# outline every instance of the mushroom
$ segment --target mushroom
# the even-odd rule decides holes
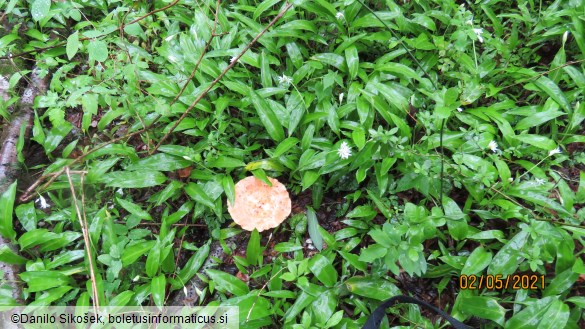
[[[228,200],[228,210],[234,221],[244,229],[250,231],[256,229],[260,232],[277,226],[285,220],[291,213],[291,200],[285,186],[275,179],[269,177],[272,187],[269,186],[254,176],[249,176],[239,181],[235,186],[235,200],[233,206]]]

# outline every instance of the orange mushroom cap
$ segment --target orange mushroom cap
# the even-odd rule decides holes
[[[254,176],[249,176],[239,181],[235,186],[235,201],[232,206],[228,200],[228,210],[234,221],[244,229],[250,231],[256,229],[260,232],[277,226],[283,222],[291,213],[291,200],[286,187],[277,180],[269,177],[272,187],[269,186]]]

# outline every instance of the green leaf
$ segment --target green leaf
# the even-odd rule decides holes
[[[20,39],[20,37],[16,34],[8,34],[0,38],[0,49],[4,49],[6,47],[13,41]]]
[[[172,289],[178,289],[186,285],[189,280],[197,273],[207,258],[209,254],[210,250],[210,243],[206,243],[198,249],[196,253],[190,258],[182,269],[178,272],[176,279],[172,283]]]
[[[392,283],[384,279],[372,277],[367,277],[355,276],[345,281],[345,284],[349,291],[353,294],[377,300],[385,300],[403,293]]]
[[[515,127],[516,130],[521,131],[533,127],[539,126],[562,115],[566,114],[565,113],[558,111],[558,107],[553,101],[554,107],[546,107],[541,111],[534,113],[532,113],[528,116],[518,122]],[[549,102],[546,103],[549,104]]]
[[[127,266],[134,263],[139,258],[145,254],[153,248],[157,241],[152,240],[150,241],[146,241],[142,242],[126,247],[122,253],[121,259],[123,266]]]
[[[74,33],[70,35],[67,39],[66,52],[67,55],[69,60],[70,60],[74,57],[77,52],[79,48],[80,43],[79,42],[79,35],[78,31],[75,31]]]
[[[88,43],[87,47],[89,55],[90,60],[94,60],[99,62],[103,62],[107,60],[108,56],[108,50],[107,45],[104,41],[98,40],[93,40]]]
[[[22,280],[27,283],[28,287],[27,290],[30,292],[37,292],[42,291],[61,286],[69,285],[73,282],[70,277],[66,275],[56,271],[27,271],[20,274],[19,275]]]
[[[274,246],[274,250],[283,253],[291,252],[304,249],[303,248],[303,246],[297,243],[289,242],[283,242],[279,243]]]
[[[47,16],[50,10],[51,4],[51,0],[36,0],[32,3],[31,10],[31,15],[34,21],[38,22]]]
[[[301,186],[303,191],[310,187],[311,186],[319,179],[320,175],[318,172],[312,170],[308,170],[303,172],[302,180],[301,182]]]
[[[290,117],[288,127],[288,133],[290,137],[293,134],[304,115],[305,111],[305,104],[301,94],[298,92],[291,93],[286,102],[286,110],[290,113]]]
[[[114,297],[109,301],[108,306],[112,307],[113,306],[124,306],[128,305],[131,299],[134,295],[135,294],[133,291],[127,290],[120,293]]]
[[[521,251],[522,251],[527,241],[529,235],[526,230],[522,230],[513,237],[507,244],[503,246],[493,258],[491,263],[488,268],[488,274],[493,275],[500,274],[505,277],[514,273],[524,258]]]
[[[152,277],[157,274],[158,271],[162,264],[161,253],[162,250],[160,241],[157,241],[153,247],[148,254],[145,266],[145,271],[148,277]]]
[[[276,149],[272,155],[273,158],[277,158],[282,155],[287,151],[300,142],[299,141],[298,139],[294,137],[288,137],[280,143],[279,144]]]
[[[351,46],[345,49],[345,57],[349,71],[349,77],[354,80],[357,75],[359,67],[359,57],[357,49],[355,46]]]
[[[250,171],[254,171],[260,169],[272,171],[277,171],[281,172],[286,170],[286,168],[277,161],[273,159],[263,159],[261,160],[248,163],[245,167],[245,170]]]
[[[272,76],[269,64],[269,60],[265,50],[264,52],[264,49],[261,53],[260,60],[260,76],[262,85],[264,88],[268,88],[273,86],[272,80]]]
[[[553,296],[560,295],[571,288],[575,283],[579,277],[579,274],[574,272],[570,267],[569,269],[557,274],[555,278],[547,285],[545,290],[542,296]]]
[[[566,111],[570,113],[570,106],[564,94],[555,82],[551,80],[544,76],[542,76],[534,82],[537,87],[546,93]]]
[[[564,328],[569,316],[569,311],[568,306],[563,303],[554,296],[550,296],[537,300],[523,310],[517,313],[510,319],[506,323],[505,328],[523,329],[560,328]],[[549,320],[555,321],[552,324]]]
[[[16,264],[20,265],[24,264],[29,260],[21,256],[14,251],[7,245],[3,245],[1,246],[0,247],[0,262],[2,262],[10,264]]]
[[[571,216],[571,213],[569,212],[562,206],[546,195],[533,191],[516,187],[514,187],[507,192],[509,196],[517,197],[541,206],[549,208],[559,213],[561,213],[567,216]]]
[[[575,130],[579,127],[581,126],[581,124],[585,118],[585,102],[581,102],[583,103],[580,103],[579,107],[574,110],[571,117],[568,130],[571,132]]]
[[[117,201],[125,210],[141,219],[149,220],[153,220],[151,216],[148,212],[144,210],[138,205],[134,203],[120,198],[116,198]]]
[[[359,151],[361,151],[365,145],[366,141],[365,137],[365,133],[362,127],[358,127],[352,131],[352,139]]]
[[[259,117],[266,130],[272,139],[278,142],[282,141],[284,138],[284,130],[275,114],[266,101],[262,98],[254,91],[250,91],[250,96],[253,104],[257,111]]]
[[[165,182],[167,179],[165,175],[156,171],[147,171],[139,170],[135,171],[116,171],[104,174],[98,181],[111,187],[132,188],[141,188],[155,186],[159,185]]]
[[[248,243],[246,251],[246,258],[249,264],[253,265],[257,265],[257,262],[260,255],[261,257],[262,250],[260,244],[260,237],[259,232],[255,229],[251,233]]]
[[[377,259],[384,257],[388,252],[388,248],[380,244],[373,244],[362,250],[361,251],[359,258],[360,261],[368,262],[372,262]]]
[[[503,325],[505,320],[506,309],[498,303],[496,298],[485,297],[481,296],[472,296],[464,299],[463,302],[462,311],[469,314],[485,319],[491,320],[499,324],[499,325]]]
[[[46,229],[35,229],[21,235],[18,240],[21,250],[23,250],[52,240],[57,238],[57,234],[50,232]]]
[[[206,272],[210,278],[210,279],[214,281],[216,289],[229,292],[237,296],[242,296],[248,293],[249,289],[247,285],[243,282],[234,276],[222,271],[211,269],[206,269]]]
[[[205,192],[202,187],[194,183],[189,183],[185,188],[185,192],[194,200],[212,209],[216,206],[215,205],[213,199],[206,193]]]
[[[166,280],[165,276],[162,274],[152,279],[150,288],[153,300],[156,306],[160,307],[164,306],[165,296]]]
[[[389,62],[378,66],[376,66],[376,70],[384,72],[388,72],[401,75],[401,76],[419,81],[421,80],[421,76],[408,66],[398,63]]]
[[[12,240],[16,237],[16,233],[13,228],[13,208],[16,194],[16,190],[17,182],[13,182],[0,197],[0,233],[4,238]]]
[[[514,138],[524,143],[529,144],[536,147],[544,150],[549,151],[557,147],[557,143],[550,139],[544,136],[540,135],[528,134],[522,135],[516,135]]]
[[[307,207],[307,211],[308,227],[309,235],[315,247],[320,251],[322,250],[323,246],[323,238],[319,229],[319,224],[316,215],[314,211],[311,207]]]
[[[336,271],[330,262],[329,259],[320,254],[315,254],[309,261],[309,268],[311,271],[317,278],[320,281],[327,287],[332,287],[337,281],[338,276]]]
[[[482,272],[490,263],[492,259],[492,254],[490,251],[486,251],[484,247],[479,247],[474,250],[469,256],[466,261],[465,265],[461,272],[461,275],[467,275],[478,274]]]
[[[367,190],[368,196],[374,202],[378,209],[387,219],[391,219],[392,215],[386,205],[384,205],[379,197],[369,190]]]
[[[232,168],[243,167],[247,165],[242,161],[242,160],[225,156],[220,156],[216,159],[210,160],[207,163],[208,166],[214,168]]]
[[[144,171],[148,170],[157,171],[173,171],[179,169],[185,168],[191,165],[191,161],[175,156],[169,154],[163,153],[159,153],[141,159],[125,168],[128,171]]]
[[[312,55],[311,59],[314,60],[319,61],[326,64],[331,65],[344,72],[345,70],[345,65],[344,67],[345,60],[343,56],[335,54],[336,53],[324,53],[320,54]]]
[[[231,176],[229,174],[222,177],[222,186],[226,195],[228,199],[228,201],[231,205],[235,204],[235,185],[233,180]]]
[[[265,0],[256,7],[256,9],[253,14],[253,19],[255,20],[267,10],[269,9],[279,2],[281,0]]]

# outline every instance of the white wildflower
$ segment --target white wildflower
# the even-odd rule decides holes
[[[124,194],[123,190],[122,188],[118,188],[116,191],[116,195],[117,194],[121,196],[125,195]]]
[[[474,28],[473,31],[476,35],[480,43],[483,43],[484,40],[482,36],[483,32],[483,29],[481,28]]]
[[[338,97],[339,99],[339,104],[341,104],[344,98],[344,93],[340,93]]]
[[[536,178],[535,181],[536,185],[540,186],[541,185],[545,184],[545,180],[540,178]]]
[[[548,155],[549,157],[554,155],[557,154],[562,153],[562,149],[561,151],[560,147],[558,147],[554,149],[549,151]]]
[[[499,150],[498,147],[498,145],[496,141],[492,140],[488,145],[488,147],[491,151],[496,152]]]
[[[34,201],[40,203],[40,205],[39,205],[41,209],[46,209],[50,207],[50,206],[47,202],[45,198],[42,195]]]
[[[569,33],[568,29],[567,31],[564,32],[562,39],[563,44],[565,44],[567,40]]]
[[[457,110],[458,112],[462,112],[463,110],[463,108],[462,107],[458,107]]]
[[[288,87],[292,82],[293,81],[291,77],[289,77],[284,74],[283,75],[278,77],[279,84],[283,85],[284,86]]]
[[[337,12],[335,16],[336,18],[336,19],[340,20],[344,19],[344,15],[343,12]]]
[[[187,286],[183,286],[183,293],[184,293],[187,298],[188,296],[188,291],[186,287]]]
[[[134,282],[138,281],[140,278],[139,274],[138,276],[137,274],[132,280]]]
[[[351,155],[351,149],[347,143],[348,142],[343,141],[340,146],[337,152],[340,158],[342,159],[346,159],[350,157]]]

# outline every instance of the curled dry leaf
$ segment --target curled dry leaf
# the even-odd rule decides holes
[[[277,226],[285,220],[291,213],[291,200],[286,187],[277,180],[273,178],[268,178],[272,184],[272,188],[255,177],[251,176],[238,182],[235,186],[235,201],[233,205],[228,202],[228,210],[234,221],[244,229],[250,231],[256,229],[260,232]]]

